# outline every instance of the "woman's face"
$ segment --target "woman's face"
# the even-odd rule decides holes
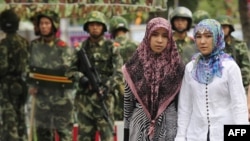
[[[160,53],[166,48],[168,41],[168,34],[167,30],[163,28],[160,28],[152,32],[150,39],[150,48],[156,53]]]
[[[201,33],[201,32],[198,31],[195,36],[195,41],[199,51],[200,51],[202,55],[207,56],[211,54],[213,50],[213,34],[210,32],[205,30],[205,31]]]

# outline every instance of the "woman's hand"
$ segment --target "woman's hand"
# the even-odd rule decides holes
[[[248,87],[247,97],[248,111],[248,119],[250,123],[250,84]]]

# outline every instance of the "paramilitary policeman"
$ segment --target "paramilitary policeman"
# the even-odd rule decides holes
[[[26,73],[28,64],[28,55],[29,57],[28,49],[29,45],[28,40],[18,34],[17,32],[19,25],[20,20],[18,16],[11,8],[2,12],[0,16],[0,24],[1,28],[6,35],[6,37],[0,41],[0,47],[0,91],[0,103],[2,111],[2,116],[3,124],[1,127],[2,133],[0,133],[0,141],[27,141],[27,132],[25,118],[25,109],[24,109],[27,97],[27,86],[24,77]]]
[[[170,16],[170,20],[172,28],[174,31],[173,35],[177,45],[179,53],[180,53],[183,63],[186,64],[190,61],[191,61],[192,56],[198,51],[195,46],[194,41],[194,39],[190,36],[188,35],[188,31],[189,31],[192,25],[192,13],[188,8],[181,6],[180,7],[176,7]]]
[[[207,11],[203,10],[198,10],[194,12],[192,17],[193,19],[193,26],[197,25],[199,22],[205,19],[208,19],[212,17],[210,15]]]
[[[75,102],[75,106],[77,110],[77,117],[79,125],[79,140],[84,141],[91,141],[95,140],[95,135],[97,131],[100,133],[100,137],[102,141],[113,141],[114,111],[114,92],[116,87],[120,84],[122,79],[121,68],[123,64],[123,61],[119,51],[119,46],[110,40],[106,39],[103,34],[107,31],[107,25],[106,18],[104,14],[98,11],[91,11],[87,16],[83,26],[83,30],[87,32],[90,36],[84,41],[83,41],[79,47],[76,47],[79,52],[82,48],[86,51],[87,57],[91,65],[96,71],[99,75],[100,81],[100,87],[105,89],[101,92],[93,91],[90,77],[85,73],[86,69],[82,71],[83,75],[79,83],[79,88],[76,94]],[[89,67],[83,65],[78,57],[77,66],[81,68],[77,69]],[[79,57],[82,57],[80,54]]]
[[[29,92],[33,98],[32,103],[32,111],[30,116],[34,118],[34,122],[30,122],[32,138],[36,137],[40,141],[49,141],[53,139],[56,133],[57,133],[61,141],[72,141],[72,135],[71,133],[73,125],[73,101],[72,97],[73,93],[72,90],[74,85],[73,80],[69,79],[66,74],[71,68],[74,56],[72,48],[68,46],[65,42],[56,36],[57,31],[59,27],[60,19],[57,13],[53,11],[46,11],[37,15],[37,22],[38,32],[39,38],[32,40],[30,48],[30,54],[29,65],[30,71],[28,76],[29,88]]]
[[[110,21],[110,28],[109,30],[114,41],[120,45],[120,53],[123,59],[124,64],[132,55],[135,51],[137,47],[137,43],[131,40],[128,35],[129,31],[130,31],[129,26],[127,21],[124,17],[120,16],[113,16]],[[115,109],[114,114],[115,120],[123,120],[123,100],[124,88],[123,81],[121,81],[122,83],[118,85],[117,90],[119,90],[120,91],[115,91]]]
[[[216,18],[220,23],[222,27],[224,34],[224,38],[226,45],[225,49],[224,50],[225,52],[230,54],[235,60],[239,66],[241,70],[242,77],[244,86],[247,92],[250,80],[250,62],[248,54],[248,48],[246,42],[236,38],[230,34],[234,31],[235,31],[232,21],[231,17],[230,17],[226,15],[221,15]]]

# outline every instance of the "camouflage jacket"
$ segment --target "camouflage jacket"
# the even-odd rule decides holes
[[[102,82],[104,84],[109,87],[113,87],[115,85],[119,83],[122,77],[121,70],[121,68],[123,64],[123,60],[120,54],[119,49],[119,44],[118,46],[113,42],[104,38],[99,41],[100,42],[94,43],[90,42],[90,39],[83,41],[79,47],[85,49],[88,56],[88,58],[91,64],[96,70],[99,75]],[[79,67],[79,61],[80,63],[79,57],[75,62],[75,68]],[[79,91],[80,91],[84,90],[80,87]]]
[[[7,33],[6,38],[2,39],[0,43],[0,78],[6,76],[13,76],[15,77],[20,76],[24,73],[26,72],[28,64],[28,58],[29,54],[28,52],[29,42],[24,38],[18,34],[8,34]]]
[[[124,64],[133,54],[137,47],[137,44],[134,42],[130,40],[129,39],[128,37],[124,36],[119,36],[115,38],[114,41],[114,42],[118,42],[120,45],[120,53],[123,59]]]
[[[36,39],[31,42],[30,51],[30,60],[29,58],[30,72],[32,72],[39,73],[54,76],[60,76],[64,77],[66,72],[71,68],[74,56],[73,55],[73,48],[70,48],[65,42],[58,38],[55,38],[49,42],[45,42],[43,38],[40,38]],[[51,81],[47,82],[50,83],[54,83]]]
[[[192,56],[199,51],[197,49],[195,46],[194,39],[188,36],[187,36],[183,39],[179,39],[175,33],[174,34],[174,39],[177,45],[178,51],[179,52],[184,64],[186,64],[190,61],[191,61]]]
[[[239,66],[241,70],[243,82],[245,88],[248,87],[250,79],[250,62],[248,54],[248,49],[247,44],[243,41],[237,39],[232,36],[231,36],[229,41],[226,42],[226,46],[224,50],[226,53],[230,54],[234,58],[236,62]]]

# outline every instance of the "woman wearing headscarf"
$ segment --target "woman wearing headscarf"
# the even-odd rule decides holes
[[[152,19],[148,22],[143,40],[129,61],[124,65],[122,69],[125,81],[124,106],[124,141],[173,141],[176,135],[177,129],[177,111],[176,107],[177,95],[179,92],[184,71],[184,66],[181,62],[176,45],[172,37],[172,30],[169,21],[163,18],[158,17]]]
[[[248,124],[248,117],[246,97],[241,75],[240,69],[234,60],[230,56],[230,55],[223,52],[224,46],[225,48],[224,35],[221,26],[216,20],[210,19],[206,19],[197,24],[194,30],[195,42],[199,52],[193,56],[193,60],[188,63],[186,67],[179,97],[178,106],[178,127],[176,141],[223,141],[224,133],[224,125],[231,124]]]

